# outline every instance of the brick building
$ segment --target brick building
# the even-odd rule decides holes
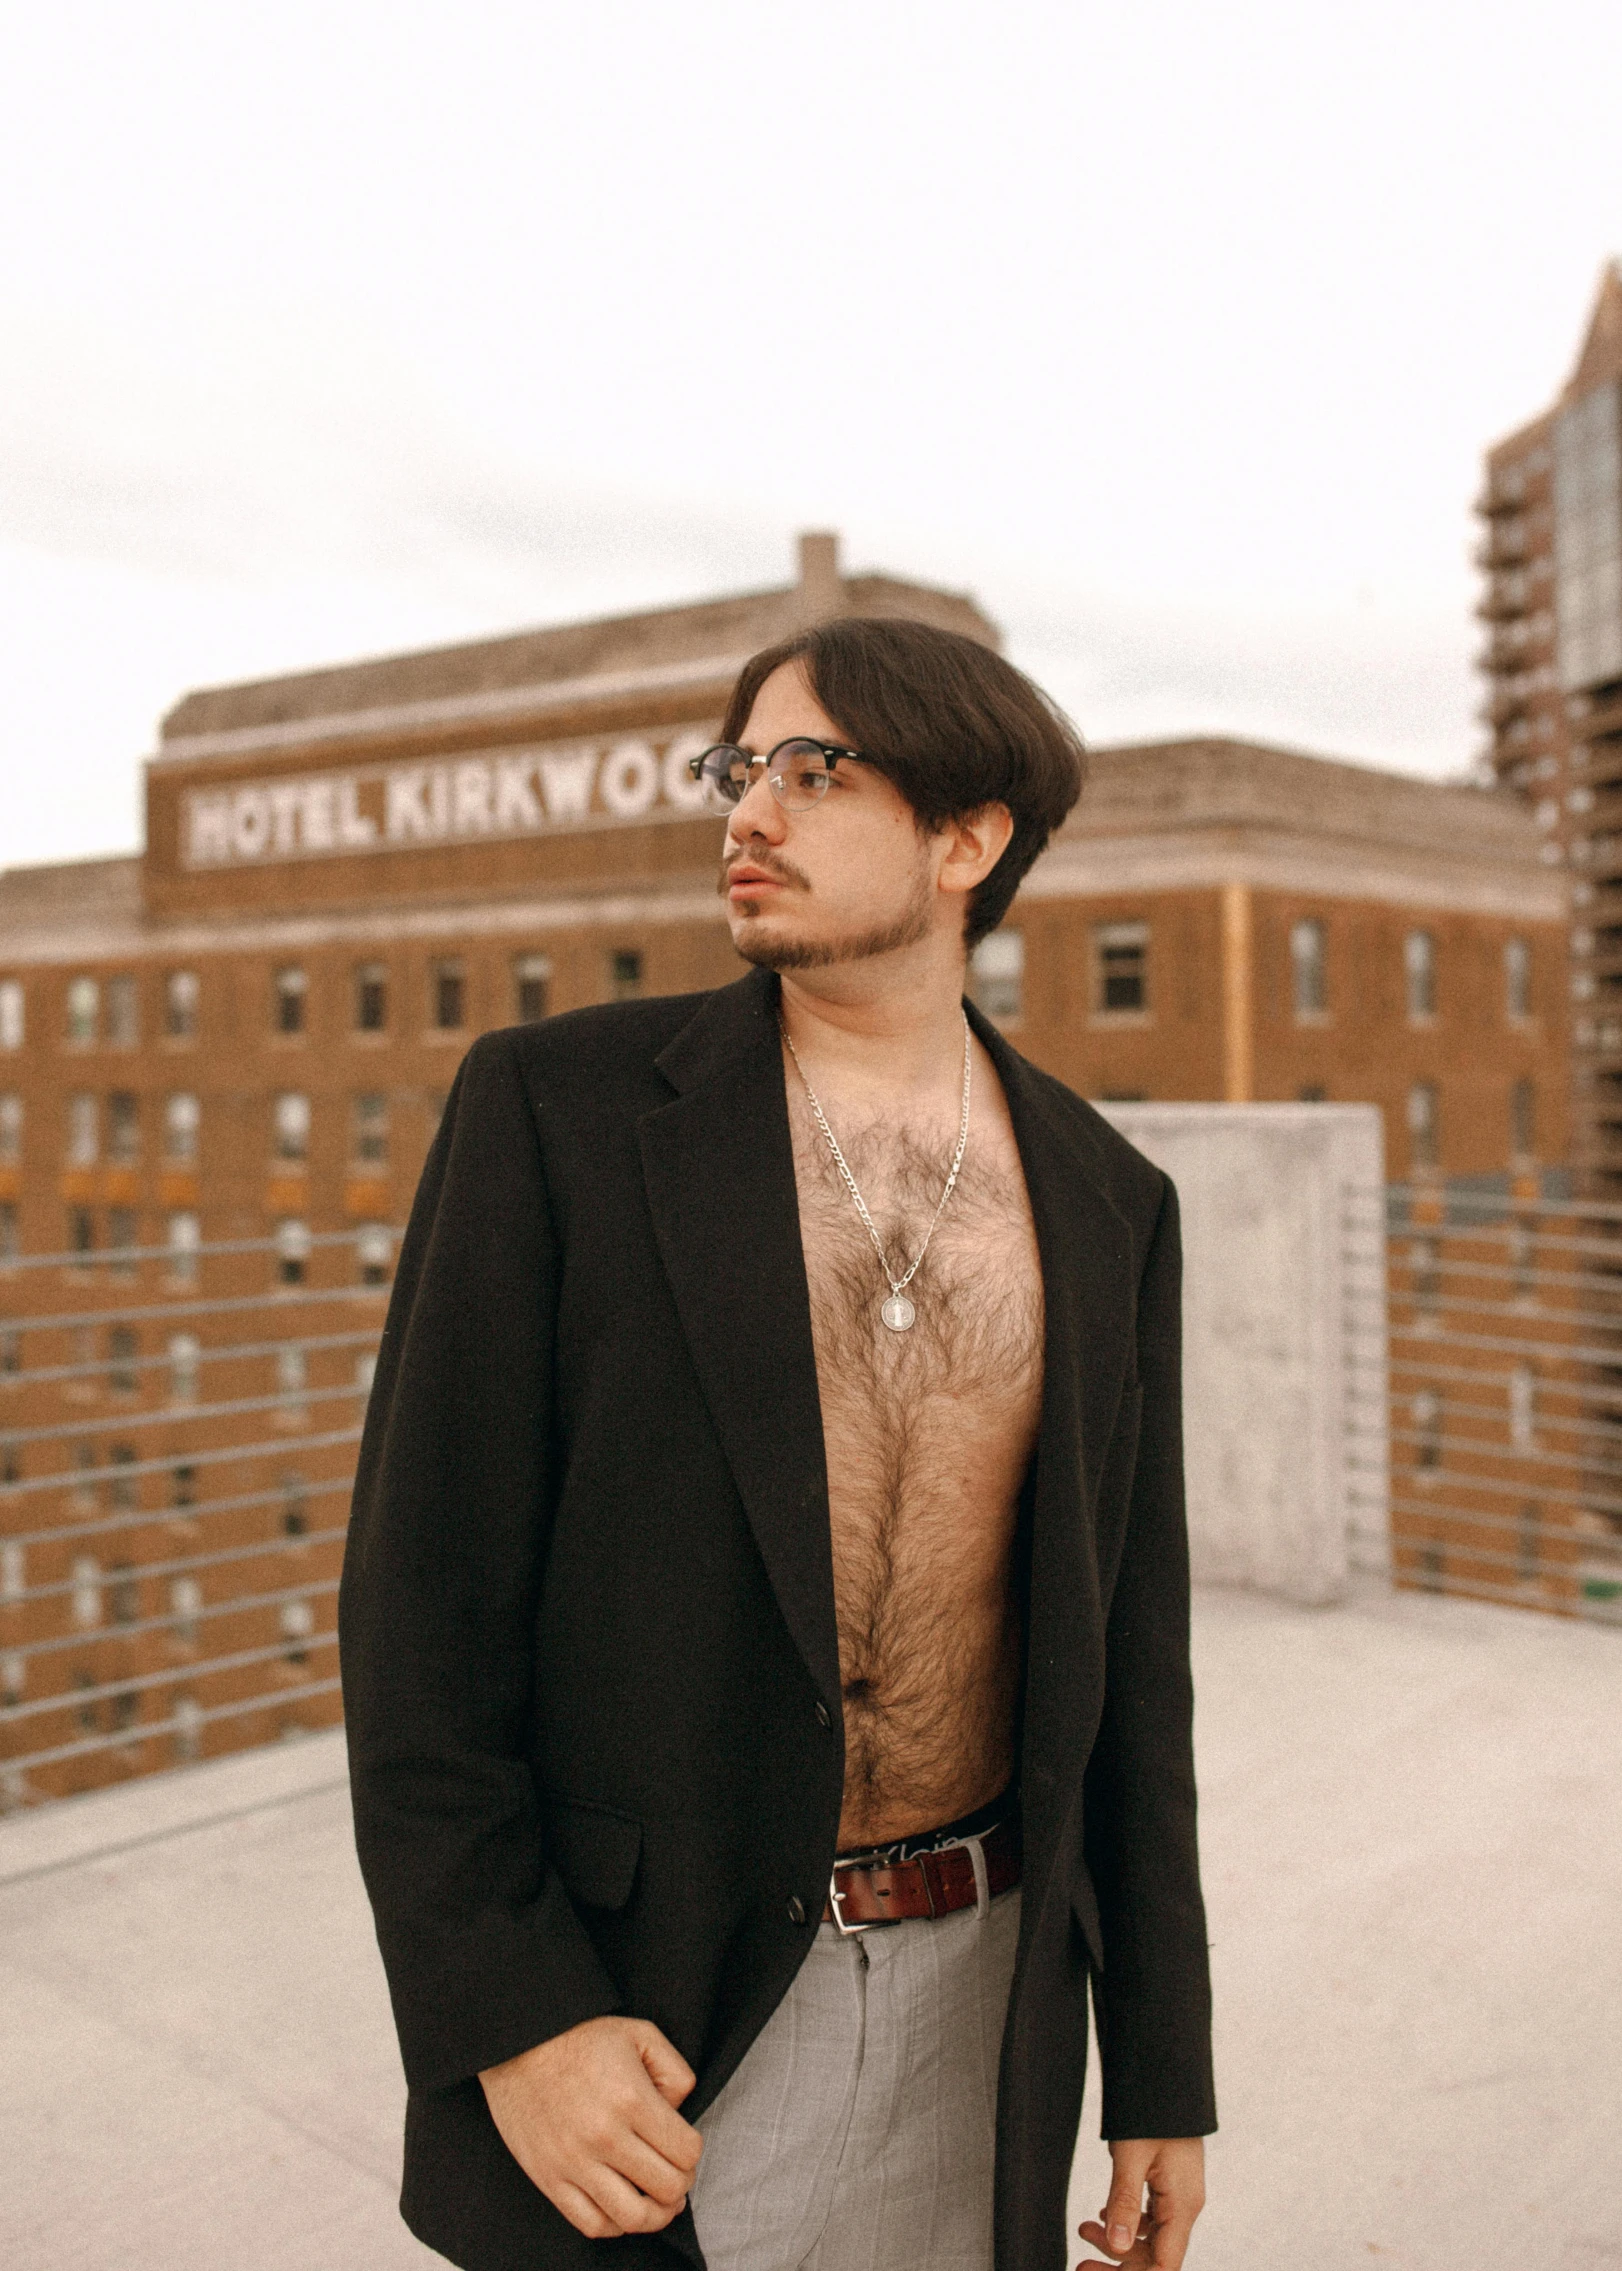
[[[1604,271],[1585,339],[1570,378],[1554,406],[1489,449],[1479,509],[1485,528],[1478,559],[1487,580],[1478,612],[1489,628],[1482,655],[1491,770],[1523,796],[1535,814],[1547,862],[1571,870],[1574,1099],[1573,1163],[1584,1187],[1597,1199],[1622,1197],[1622,835],[1615,824],[1622,811],[1622,269],[1613,261]]]
[[[714,880],[722,823],[695,806],[684,758],[711,735],[740,660],[795,625],[839,610],[917,616],[994,643],[996,630],[971,599],[880,576],[841,576],[832,538],[808,537],[789,588],[190,695],[169,716],[149,770],[143,854],[0,875],[0,1763],[13,1804],[335,1717],[334,1593],[350,1473],[395,1241],[457,1061],[475,1032],[598,1000],[711,986],[738,972]],[[1529,1194],[1566,1153],[1564,882],[1515,799],[1229,740],[1100,750],[1086,797],[975,961],[974,989],[1027,1053],[1093,1097],[1374,1100],[1384,1107],[1393,1172]]]

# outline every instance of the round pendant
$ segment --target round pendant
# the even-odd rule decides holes
[[[884,1324],[893,1331],[902,1332],[911,1328],[915,1320],[916,1312],[913,1303],[902,1293],[893,1293],[882,1303],[881,1314]]]

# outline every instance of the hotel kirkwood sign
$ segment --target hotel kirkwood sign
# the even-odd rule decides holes
[[[710,737],[686,729],[666,741],[632,738],[538,746],[433,761],[390,763],[292,775],[188,792],[183,802],[182,857],[191,869],[208,869],[541,835],[563,830],[690,817],[704,809],[704,793],[688,777],[687,761]]]

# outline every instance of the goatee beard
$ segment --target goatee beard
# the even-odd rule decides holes
[[[928,894],[920,889],[904,912],[892,923],[848,938],[824,941],[774,940],[747,930],[733,941],[738,954],[751,964],[779,972],[822,968],[868,959],[919,943],[930,933]]]

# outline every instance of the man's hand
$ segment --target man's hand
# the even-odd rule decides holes
[[[1204,2206],[1204,2150],[1202,2138],[1112,2141],[1113,2178],[1102,2221],[1083,2223],[1079,2236],[1126,2271],[1180,2271],[1194,2222]],[[1080,2271],[1107,2271],[1094,2257],[1080,2267]],[[1144,2207],[1144,2187],[1148,2188],[1148,2206]]]
[[[651,2022],[607,2016],[583,2023],[479,2075],[492,2116],[508,2149],[536,2186],[588,2238],[662,2231],[682,2208],[703,2148],[701,2134],[675,2111],[694,2087],[695,2077],[685,2060]]]

